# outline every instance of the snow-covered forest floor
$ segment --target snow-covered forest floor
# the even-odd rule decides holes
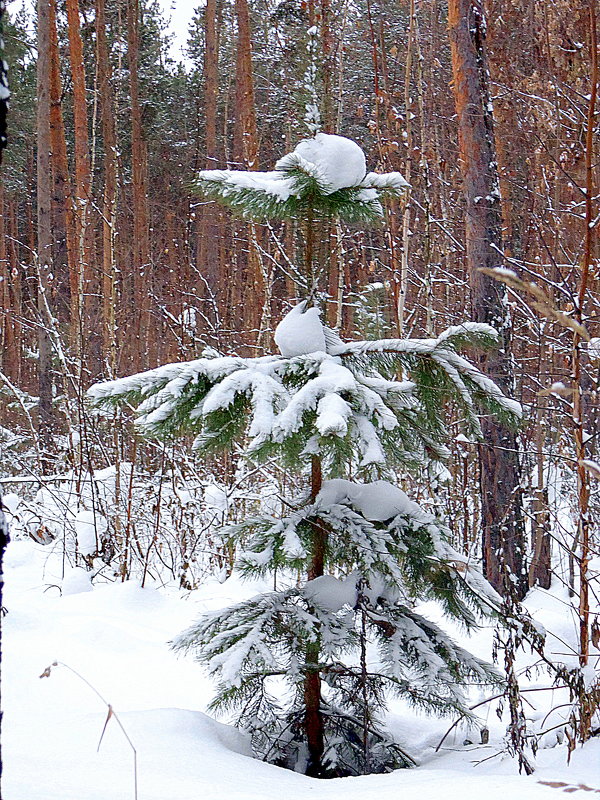
[[[561,792],[600,790],[600,740],[596,738],[575,751],[568,766],[566,748],[551,730],[541,741],[533,776],[518,775],[517,763],[503,753],[506,718],[499,720],[492,702],[477,709],[481,722],[491,730],[489,744],[481,745],[478,730],[454,729],[436,754],[435,748],[452,721],[421,717],[398,703],[390,708],[389,727],[420,766],[388,774],[320,781],[251,759],[247,739],[232,727],[214,721],[204,712],[215,690],[198,665],[171,652],[168,642],[204,610],[220,608],[270,587],[240,582],[235,576],[221,583],[212,577],[191,593],[169,585],[140,587],[139,581],[90,584],[85,572],[65,565],[60,539],[46,546],[24,538],[10,543],[6,556],[3,634],[3,705],[5,710],[3,736],[3,798],[9,800],[129,800],[134,797],[133,753],[115,718],[109,720],[98,752],[98,746],[108,709],[90,687],[63,665],[77,671],[110,703],[137,751],[139,800],[210,798],[265,800],[269,798],[345,798],[462,799],[551,798]],[[526,602],[534,618],[555,634],[553,649],[564,650],[575,635],[574,618],[566,606],[566,595],[535,590]],[[559,723],[565,697],[558,691],[528,692],[525,712],[534,728],[546,730]],[[493,632],[487,628],[470,639],[467,646],[480,657],[491,658]],[[523,677],[523,686],[530,689],[550,684],[544,673]],[[474,690],[473,704],[487,697],[490,690]],[[46,679],[38,677],[55,661],[59,662]],[[568,784],[549,787],[540,781]]]

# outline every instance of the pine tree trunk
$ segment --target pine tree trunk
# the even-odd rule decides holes
[[[213,169],[217,168],[217,112],[218,90],[218,44],[217,21],[217,0],[207,0],[205,11],[204,96],[205,131],[205,169]],[[199,290],[209,302],[214,297],[221,298],[224,281],[222,275],[223,265],[219,258],[218,238],[223,232],[219,224],[221,213],[213,202],[202,206],[198,221],[198,268],[206,280],[207,286],[200,286]],[[214,323],[218,323],[215,314]]]
[[[38,421],[42,460],[42,469],[50,471],[53,436],[53,405],[52,350],[49,326],[52,321],[48,318],[49,276],[52,271],[51,187],[50,84],[50,0],[38,0],[37,53],[37,213],[38,309],[39,324],[38,333]]]
[[[79,339],[79,291],[80,281],[79,277],[80,263],[78,259],[76,225],[69,171],[64,121],[62,110],[62,89],[60,71],[58,37],[56,21],[56,0],[49,1],[50,26],[50,118],[52,161],[54,192],[54,204],[56,208],[56,218],[60,218],[60,227],[64,232],[68,274],[69,298],[69,338],[71,346],[76,350]]]
[[[2,164],[3,152],[7,145],[7,119],[9,104],[9,97],[4,92],[0,99],[0,165]],[[8,87],[8,65],[4,58],[0,56],[0,85],[6,88]],[[0,26],[2,22],[6,9],[6,0],[0,0]],[[3,40],[0,43],[0,55],[3,56],[4,45]]]
[[[312,669],[307,669],[304,682],[305,727],[309,756],[307,774],[316,777],[321,777],[323,770],[322,760],[324,751],[324,720],[321,708],[321,681],[320,672],[317,666],[320,660],[320,640],[319,633],[315,631],[315,640],[307,644],[306,651],[306,665],[314,665]],[[314,525],[314,532],[312,558],[311,564],[308,574],[308,579],[312,580],[324,574],[324,561],[327,532],[317,519]],[[316,456],[312,458],[311,473],[311,503],[315,500],[321,488],[322,482],[322,472],[320,460]]]
[[[13,297],[11,267],[7,251],[7,224],[5,204],[5,193],[3,185],[0,181],[0,301],[3,311],[0,330],[0,370],[13,378],[18,359],[15,332],[15,311]]]
[[[104,188],[102,212],[102,305],[103,349],[111,375],[115,375],[117,358],[115,317],[117,296],[116,286],[115,239],[117,199],[117,145],[114,96],[112,84],[112,72],[110,63],[106,33],[105,0],[96,0],[96,29],[98,78],[104,149]]]
[[[240,164],[244,164],[244,169],[257,169],[258,144],[253,79],[251,35],[248,4],[247,0],[236,0],[235,5],[238,34],[236,66],[236,126],[234,136],[234,160]]]
[[[136,319],[133,328],[138,340],[139,366],[148,366],[148,349],[147,344],[149,308],[149,292],[151,288],[149,256],[149,223],[147,189],[147,151],[143,133],[141,107],[139,97],[138,59],[139,53],[139,0],[128,0],[127,11],[127,36],[130,82],[131,112],[131,138],[133,217],[133,294],[136,307]]]
[[[465,214],[466,249],[474,321],[490,324],[499,330],[502,338],[500,351],[481,357],[479,367],[509,393],[512,387],[512,372],[510,356],[510,325],[505,309],[506,290],[499,282],[479,272],[479,268],[491,268],[501,265],[502,235],[499,187],[494,144],[494,135],[485,48],[485,24],[482,0],[449,0],[448,19],[453,69],[453,89],[458,120],[460,161],[466,205]],[[484,573],[497,591],[503,592],[506,568],[516,583],[517,594],[522,597],[527,589],[527,576],[524,564],[524,530],[522,517],[519,464],[516,433],[486,416],[482,423],[484,439],[480,449]]]
[[[79,5],[78,0],[66,0],[71,71],[73,90],[73,101],[75,165],[74,198],[73,207],[75,219],[76,253],[78,264],[77,320],[78,332],[76,351],[80,353],[83,343],[83,323],[85,299],[90,275],[90,250],[87,231],[88,213],[90,202],[91,183],[85,74],[83,56],[83,47],[81,38]]]

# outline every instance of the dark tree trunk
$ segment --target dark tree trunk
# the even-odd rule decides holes
[[[133,290],[135,307],[140,309],[132,325],[139,345],[133,352],[140,358],[137,366],[146,367],[149,363],[148,343],[151,282],[148,202],[147,191],[147,148],[142,125],[142,112],[139,93],[139,44],[140,8],[138,0],[127,0],[127,36],[131,107],[131,149],[132,171],[133,215]]]
[[[0,57],[0,165],[2,161],[3,152],[7,145],[7,117],[9,104],[8,81],[8,67],[3,57]],[[3,37],[4,30],[3,23],[3,19],[6,8],[6,0],[0,0],[0,42],[2,42],[0,46],[0,56],[3,56]]]
[[[51,456],[53,436],[52,373],[52,350],[49,326],[51,322],[49,312],[49,276],[52,270],[51,189],[52,180],[51,157],[50,109],[50,15],[49,0],[38,0],[37,117],[37,216],[38,302],[39,325],[38,332],[38,420],[41,449],[43,454],[43,468],[49,470],[51,466]]]
[[[219,76],[218,71],[218,51],[217,0],[207,0],[205,11],[204,97],[205,129],[205,169],[213,169],[217,168],[217,109]],[[214,202],[201,206],[198,222],[198,267],[207,284],[198,287],[198,291],[209,301],[207,308],[211,307],[211,299],[216,298],[218,302],[225,295],[224,286],[225,282],[222,273],[222,265],[219,259],[219,235],[222,235],[220,211]],[[213,321],[216,327],[218,323],[218,316],[213,309]]]
[[[104,188],[102,210],[102,322],[104,356],[109,366],[109,371],[112,377],[116,370],[117,354],[115,309],[117,297],[116,285],[117,279],[117,270],[115,260],[115,239],[117,196],[117,140],[114,95],[112,83],[112,73],[107,42],[105,4],[104,0],[96,0],[96,27],[98,78],[104,147]]]
[[[513,390],[510,352],[511,339],[510,322],[506,314],[506,291],[503,285],[478,270],[501,265],[502,239],[501,207],[485,46],[485,25],[483,3],[479,0],[450,0],[448,8],[449,31],[452,57],[453,87],[458,122],[460,161],[466,205],[465,229],[467,258],[471,289],[473,320],[494,326],[501,333],[501,345],[498,351],[481,357],[479,367],[509,393]],[[482,510],[482,546],[485,575],[494,587],[502,593],[507,570],[521,598],[527,589],[527,575],[524,565],[524,531],[521,502],[519,461],[516,434],[487,416],[482,423],[484,439],[480,447]]]
[[[316,777],[323,777],[324,729],[324,720],[321,708],[321,678],[318,665],[320,658],[320,639],[317,631],[315,640],[307,644],[306,651],[306,664],[313,667],[306,670],[304,682],[305,728],[309,757],[307,769],[307,774]],[[314,528],[312,562],[307,579],[312,580],[324,574],[324,564],[327,533],[324,527],[316,520]],[[321,462],[317,457],[313,457],[311,473],[311,501],[315,500],[321,488],[322,482]]]

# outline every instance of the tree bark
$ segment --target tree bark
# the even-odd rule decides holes
[[[306,661],[307,669],[304,682],[305,727],[309,756],[307,774],[316,777],[323,777],[323,766],[322,762],[325,744],[324,729],[324,720],[321,708],[321,678],[318,666],[320,658],[320,636],[316,630],[314,640],[308,643],[306,649]],[[308,580],[312,580],[323,575],[327,532],[318,519],[313,525],[314,530],[312,560],[308,575]],[[318,457],[313,457],[311,469],[311,503],[315,500],[321,488],[322,482],[322,474],[321,463]]]
[[[73,94],[75,172],[73,209],[75,218],[76,256],[78,262],[78,286],[76,307],[72,302],[72,308],[77,310],[78,318],[75,322],[78,328],[78,336],[76,342],[76,352],[81,353],[83,341],[83,321],[85,298],[90,276],[90,249],[87,237],[88,210],[90,205],[91,176],[85,76],[83,50],[80,27],[80,16],[78,0],[66,0],[69,45]]]
[[[149,307],[150,269],[149,223],[147,189],[147,149],[143,131],[141,107],[139,97],[138,57],[139,53],[139,18],[140,10],[138,0],[128,0],[127,11],[127,37],[130,80],[131,115],[131,138],[132,176],[133,210],[133,287],[134,303],[138,309],[133,328],[139,344],[137,350],[140,356],[140,367],[148,366],[148,350],[147,346]]]
[[[247,170],[256,170],[258,166],[258,140],[255,104],[252,59],[252,47],[248,0],[236,0],[235,5],[238,34],[236,66],[236,121],[234,133],[233,159]],[[239,310],[243,312],[244,326],[258,334],[260,327],[260,311],[263,307],[265,288],[257,252],[257,232],[254,225],[250,224],[242,227],[237,226],[239,233],[237,246],[240,257],[234,279],[237,291],[233,296],[238,298]],[[245,295],[249,289],[255,298],[253,303],[249,305],[244,302]]]
[[[64,121],[62,110],[62,90],[59,59],[59,49],[56,19],[56,0],[49,0],[50,26],[50,129],[54,194],[55,220],[64,236],[68,274],[69,298],[69,337],[71,345],[76,349],[79,338],[79,311],[80,263],[78,257],[77,244],[76,223],[70,179]],[[59,238],[54,230],[54,239]]]
[[[205,11],[204,94],[205,136],[205,169],[215,169],[217,165],[217,111],[218,89],[218,44],[217,21],[217,0],[207,0]],[[211,297],[221,298],[223,294],[222,264],[219,260],[218,243],[221,215],[216,203],[209,203],[201,206],[198,222],[198,267],[206,281],[207,286],[200,286],[199,290],[206,300],[210,301]],[[216,314],[213,322],[217,324]]]
[[[257,168],[258,145],[253,79],[251,34],[248,4],[247,0],[236,0],[235,5],[238,33],[236,64],[236,126],[234,136],[234,160],[250,170]]]
[[[590,654],[590,587],[589,564],[593,550],[591,546],[589,510],[590,502],[590,491],[589,478],[585,464],[587,453],[582,397],[581,340],[579,333],[574,332],[572,349],[573,424],[577,462],[578,511],[577,534],[579,546],[579,663],[582,670],[588,666]],[[594,175],[594,132],[599,72],[598,60],[595,0],[590,0],[589,6],[590,58],[590,73],[591,91],[589,96],[586,131],[585,158],[586,183],[584,248],[579,289],[574,314],[576,321],[581,324],[585,321],[585,305],[593,264],[595,234],[594,229],[595,210],[594,205],[595,186]],[[583,688],[579,701],[579,738],[582,743],[591,737],[593,719],[597,706],[591,698],[592,693]]]
[[[117,358],[115,317],[117,294],[117,273],[115,259],[115,238],[117,199],[117,143],[114,96],[106,32],[105,0],[96,0],[96,29],[98,80],[104,149],[104,187],[102,211],[102,294],[103,348],[111,376],[115,375]]]
[[[42,458],[42,468],[49,472],[51,465],[53,418],[52,351],[47,310],[52,260],[51,199],[51,174],[50,95],[50,0],[38,0],[37,53],[37,211],[38,307],[38,421]]]
[[[502,241],[501,209],[485,43],[485,20],[482,0],[449,0],[448,19],[452,60],[453,90],[458,121],[460,162],[466,206],[465,213],[466,254],[471,290],[473,320],[493,325],[501,334],[501,346],[497,353],[482,355],[479,366],[507,392],[512,392],[511,340],[510,321],[506,312],[506,290],[500,283],[480,272],[480,268],[493,268],[501,263]],[[527,576],[524,564],[524,530],[521,503],[520,474],[516,433],[487,416],[482,423],[483,441],[479,449],[480,454],[482,505],[482,547],[485,576],[500,593],[507,579],[513,582],[518,596],[522,597],[527,589]]]

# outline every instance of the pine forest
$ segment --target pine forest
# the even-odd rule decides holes
[[[561,792],[600,792],[600,193],[597,0],[208,0],[195,6],[174,0],[13,0],[0,4],[0,566],[3,670],[2,784],[11,800],[161,800],[190,797],[266,800],[423,798],[543,800]]]

